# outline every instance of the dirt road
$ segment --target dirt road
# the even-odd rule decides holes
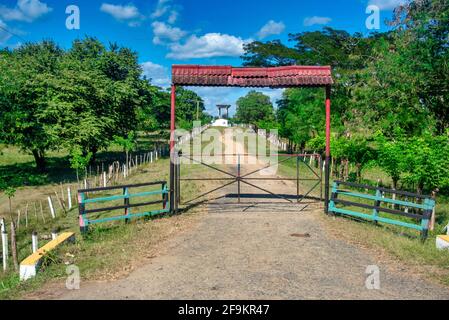
[[[52,298],[61,299],[449,299],[449,290],[411,276],[406,267],[397,268],[379,261],[367,251],[332,237],[326,233],[322,220],[318,217],[324,213],[318,204],[307,207],[284,204],[265,206],[256,205],[247,207],[226,206],[219,203],[210,206],[199,224],[191,230],[171,239],[164,244],[164,253],[156,257],[144,266],[134,271],[127,277],[117,281],[81,283],[81,290],[73,291],[62,289]],[[378,265],[380,272],[380,290],[370,290],[366,288],[367,266]],[[280,185],[276,182],[265,182],[264,187],[274,191],[287,188],[289,184]],[[246,185],[244,192],[261,193]],[[236,186],[230,186],[224,193],[232,193]],[[230,200],[224,197],[221,201]]]

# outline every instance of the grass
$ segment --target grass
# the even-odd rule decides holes
[[[164,216],[155,218],[139,219],[133,220],[126,225],[124,221],[106,223],[90,226],[90,232],[86,235],[79,234],[77,207],[64,216],[60,215],[52,224],[60,226],[63,231],[72,231],[76,233],[76,245],[67,245],[58,250],[54,256],[56,262],[43,268],[36,278],[23,283],[18,282],[18,275],[13,272],[0,275],[0,300],[19,298],[30,291],[37,289],[47,282],[56,280],[61,281],[66,277],[66,267],[73,264],[79,267],[83,282],[90,279],[110,279],[114,275],[119,276],[130,271],[133,266],[140,261],[150,258],[156,251],[158,244],[180,230],[187,228],[190,223],[194,221],[197,210],[184,215],[172,217]],[[164,159],[155,163],[142,167],[130,177],[127,183],[139,183],[151,181],[168,179],[169,159]],[[31,229],[21,229],[17,237],[20,241],[20,261],[31,253]],[[37,228],[40,235],[51,232],[51,224]],[[192,188],[184,191],[192,194],[198,190]]]
[[[76,182],[76,171],[70,168],[69,156],[68,151],[64,149],[48,151],[46,155],[47,171],[43,173],[37,171],[35,165],[33,156],[13,146],[7,146],[0,144],[0,178],[13,187],[34,186],[39,186],[49,184],[58,184],[62,182]],[[115,161],[119,161],[124,162],[125,156],[123,152],[119,146],[113,145],[106,149],[99,151],[96,156],[96,164],[87,169],[96,172],[96,166],[106,166]],[[155,145],[166,142],[169,138],[163,133],[152,133],[150,134],[140,134],[138,138],[136,148],[132,153],[137,154],[152,151]]]
[[[8,273],[0,273],[0,300],[20,298],[31,291],[38,289],[45,283],[53,281],[60,281],[67,277],[66,266],[74,264],[80,268],[82,280],[109,278],[115,274],[119,275],[127,272],[139,261],[146,258],[150,258],[151,252],[155,250],[160,242],[188,226],[190,222],[194,220],[196,210],[182,216],[171,217],[167,216],[132,220],[127,224],[122,221],[111,222],[90,226],[90,233],[82,236],[79,231],[78,220],[78,207],[73,208],[66,216],[58,207],[58,203],[54,200],[57,211],[57,218],[53,220],[45,211],[46,224],[42,221],[39,210],[37,219],[34,215],[34,208],[29,208],[29,226],[25,228],[25,223],[23,218],[17,233],[19,261],[31,254],[31,231],[36,230],[40,237],[39,246],[43,246],[48,240],[42,240],[43,236],[49,240],[51,231],[56,227],[63,231],[72,231],[76,233],[76,244],[63,246],[46,259],[55,263],[44,264],[37,276],[33,279],[25,282],[20,282],[18,274],[14,272],[11,259]],[[163,180],[168,181],[169,170],[169,159],[165,158],[151,164],[141,166],[130,175],[123,183],[132,184]],[[23,217],[23,206],[34,197],[50,194],[53,189],[59,190],[55,180],[52,184],[40,186],[23,186],[19,188],[14,199],[14,217],[17,208],[21,208]],[[23,171],[31,160],[27,155],[19,153],[17,149],[6,148],[0,160],[0,168],[11,166],[12,161],[17,160],[16,166]],[[151,150],[157,136],[139,138],[140,150]],[[109,150],[99,154],[98,160],[122,155],[119,151]],[[63,165],[65,156],[63,152],[48,155],[59,159]],[[184,191],[187,197],[193,195],[197,190],[194,185]],[[101,215],[93,214],[91,218],[123,214],[123,212],[114,212]],[[3,194],[3,209],[4,215],[9,221],[9,216],[5,211],[7,199]],[[142,198],[130,201],[146,202],[156,200],[153,195],[151,199]],[[140,209],[145,211],[156,209],[153,205]],[[131,192],[150,191],[140,188]],[[92,204],[90,208],[106,205]],[[97,193],[94,197],[106,195]],[[56,167],[51,170],[56,171],[61,168]],[[147,256],[141,257],[144,251]],[[73,179],[75,174],[71,173]],[[62,170],[61,175],[65,174]]]

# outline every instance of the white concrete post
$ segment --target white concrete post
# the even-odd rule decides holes
[[[32,234],[32,252],[35,253],[38,249],[39,248],[38,243],[38,235],[36,231],[35,230]]]
[[[1,233],[2,241],[2,249],[3,267],[3,271],[7,271],[8,265],[8,235],[5,229],[3,228],[1,229],[3,229]]]
[[[50,210],[51,215],[54,220],[56,218],[55,213],[54,207],[52,201],[51,196],[48,196],[48,202]]]
[[[55,229],[53,230],[52,230],[51,234],[52,240],[56,239],[58,235],[57,231]]]
[[[67,191],[68,203],[68,207],[70,211],[72,208],[72,200],[71,191],[70,187],[67,187]]]
[[[107,179],[106,172],[103,172],[103,187],[107,187]]]
[[[151,152],[150,155],[150,163],[153,163],[153,152]]]

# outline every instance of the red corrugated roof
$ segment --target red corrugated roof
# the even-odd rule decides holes
[[[263,68],[234,68],[230,66],[210,66],[188,65],[173,65],[172,70],[172,80],[173,84],[187,86],[223,86],[227,87],[231,86],[238,87],[287,87],[324,86],[333,84],[333,80],[331,74],[331,67],[327,66],[294,66]]]

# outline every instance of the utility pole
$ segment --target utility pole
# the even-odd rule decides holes
[[[197,121],[199,121],[199,114],[200,102],[201,101],[197,100]]]

